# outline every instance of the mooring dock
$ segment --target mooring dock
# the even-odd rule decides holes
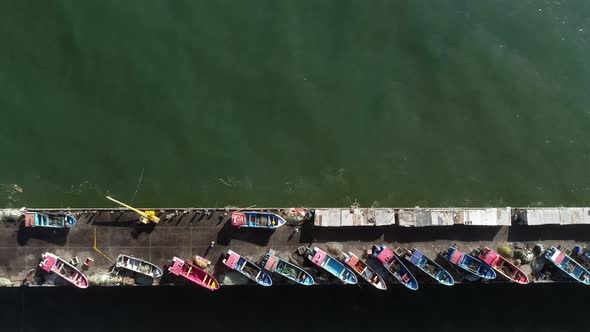
[[[127,279],[110,277],[110,270],[118,254],[127,254],[147,260],[161,267],[168,265],[174,256],[192,261],[195,254],[204,257],[212,262],[208,269],[223,285],[252,284],[220,263],[228,248],[257,263],[271,249],[283,258],[300,264],[313,275],[317,284],[339,284],[337,280],[318,270],[297,254],[297,248],[311,244],[326,249],[330,248],[354,253],[360,257],[374,244],[385,244],[392,248],[401,247],[416,247],[446,268],[460,283],[465,277],[436,254],[454,243],[464,251],[485,247],[495,248],[501,244],[509,244],[516,251],[529,253],[536,244],[541,244],[546,248],[553,245],[569,249],[579,246],[584,247],[590,238],[590,221],[587,208],[485,208],[481,209],[463,208],[362,209],[354,207],[343,209],[312,209],[314,218],[298,225],[285,225],[275,230],[234,228],[230,224],[231,209],[155,209],[162,220],[157,224],[140,224],[136,213],[123,209],[67,209],[79,218],[76,226],[66,231],[43,228],[26,228],[19,222],[4,221],[0,233],[0,284],[4,286],[20,286],[32,269],[37,267],[44,252],[51,252],[68,260],[76,257],[81,262],[79,266],[90,279],[91,286],[112,286],[134,283]],[[533,274],[536,267],[525,261],[520,267],[532,274],[536,282],[575,282],[558,273],[546,274]],[[185,284],[184,282],[165,274],[158,284],[163,285]],[[65,209],[27,209],[33,212],[59,212]],[[274,284],[290,283],[280,276],[273,276]],[[93,258],[93,264],[86,269],[81,266],[87,258]],[[420,283],[433,281],[416,271]],[[278,209],[262,209],[274,212],[279,213]],[[395,287],[394,282],[389,280],[390,287]],[[498,278],[495,282],[508,282]]]

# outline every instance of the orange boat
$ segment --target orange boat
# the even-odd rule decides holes
[[[173,265],[168,268],[169,272],[175,275],[180,276],[192,282],[197,284],[210,290],[215,290],[219,289],[220,285],[218,281],[212,276],[206,272],[202,269],[190,263],[189,261],[174,257],[173,260]]]
[[[501,275],[510,280],[519,284],[528,284],[530,281],[526,273],[524,272],[511,262],[504,258],[497,252],[487,247],[485,247],[478,256],[484,262],[489,265]]]

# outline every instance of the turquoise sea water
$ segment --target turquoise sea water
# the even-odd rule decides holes
[[[334,206],[352,204],[389,206],[590,205],[590,130],[590,65],[590,2],[586,1],[301,1],[128,1],[0,1],[0,124],[0,206],[110,206],[106,193],[131,202],[143,172],[134,203],[141,206],[280,206],[295,205]]]

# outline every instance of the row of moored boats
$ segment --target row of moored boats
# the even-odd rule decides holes
[[[443,285],[452,286],[455,282],[451,274],[440,265],[416,248],[393,250],[383,245],[374,245],[369,252],[369,259],[376,263],[371,265],[351,252],[343,253],[343,262],[317,247],[307,248],[309,261],[347,284],[356,284],[358,275],[372,285],[379,289],[388,289],[383,275],[389,274],[407,288],[413,290],[418,290],[418,281],[404,262],[414,266],[426,275]],[[527,274],[508,259],[503,257],[497,252],[487,247],[477,251],[475,255],[464,253],[453,245],[439,255],[455,267],[466,273],[485,280],[495,279],[498,275],[517,284],[528,284],[531,280]],[[227,256],[223,261],[226,266],[237,271],[260,285],[272,286],[271,273],[278,274],[296,283],[309,286],[315,284],[312,275],[299,266],[269,252],[265,255],[260,264],[252,262],[230,249]],[[168,269],[169,273],[186,279],[210,290],[217,290],[221,285],[214,277],[205,271],[206,266],[175,257]],[[277,214],[257,211],[239,211],[232,213],[231,224],[235,227],[267,228],[274,229],[283,225],[287,222]],[[45,271],[55,273],[76,286],[83,288],[88,287],[88,279],[73,265],[53,254],[45,253],[40,266]],[[543,256],[572,278],[582,283],[590,285],[590,273],[580,263],[555,247],[550,247]],[[26,213],[25,227],[71,228],[77,223],[73,215]],[[154,278],[162,277],[163,272],[159,267],[142,259],[126,255],[118,255],[114,268],[125,269]]]
[[[428,276],[445,286],[452,286],[455,282],[451,274],[440,265],[415,248],[393,250],[384,245],[380,246],[374,245],[368,257],[378,263],[371,266],[353,253],[342,253],[345,260],[341,261],[316,246],[309,248],[307,257],[311,263],[324,270],[346,284],[358,284],[357,275],[378,289],[385,290],[387,286],[383,274],[388,273],[410,290],[418,290],[418,281],[404,262],[411,264]],[[517,284],[527,284],[531,281],[527,274],[513,263],[495,251],[487,247],[479,251],[477,256],[461,252],[456,246],[451,246],[440,255],[455,267],[467,273],[485,280],[495,279],[498,275]],[[229,249],[227,257],[223,259],[223,264],[262,286],[272,286],[271,272],[280,275],[298,284],[308,286],[315,284],[312,275],[300,266],[284,259],[270,252],[265,255],[259,265]],[[217,290],[221,284],[205,270],[206,266],[195,264],[175,256],[168,268],[169,273],[183,278],[195,284],[211,290]],[[45,271],[55,273],[70,283],[80,288],[85,288],[89,286],[88,278],[72,264],[54,254],[47,252],[42,257],[40,268]],[[590,273],[574,259],[555,247],[551,247],[545,253],[544,257],[572,278],[590,286]],[[113,268],[113,272],[123,269],[157,279],[163,275],[163,270],[150,262],[128,255],[119,255]]]

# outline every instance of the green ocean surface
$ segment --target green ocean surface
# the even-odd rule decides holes
[[[290,0],[230,1],[0,1],[0,207],[72,207],[113,206],[103,197],[107,194],[140,206],[347,206],[356,201],[363,206],[544,206],[590,204],[590,64],[590,1],[402,1]]]

